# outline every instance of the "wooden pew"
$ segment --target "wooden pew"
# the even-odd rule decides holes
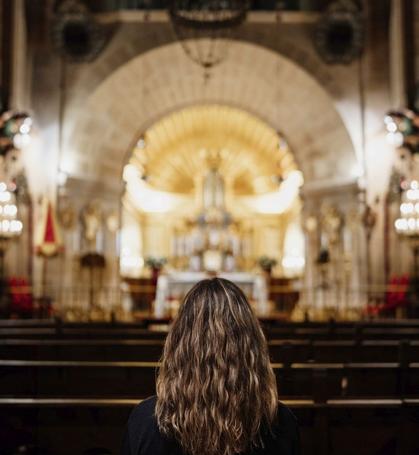
[[[131,362],[75,361],[1,360],[0,365],[0,395],[9,397],[40,396],[85,396],[126,397],[134,394],[143,397],[154,393],[156,372],[159,364],[155,362]],[[348,397],[406,397],[419,398],[419,363],[411,363],[404,366],[398,363],[345,363],[341,364],[295,363],[287,366],[276,362],[273,366],[277,378],[280,396],[289,397],[307,397],[323,403],[326,399]]]
[[[317,327],[313,328],[309,327],[293,328],[286,327],[280,328],[275,327],[264,332],[268,339],[291,339],[314,340],[355,340],[359,341],[366,340],[400,340],[404,339],[415,340],[419,340],[419,328],[368,328],[346,327],[339,327],[332,331],[325,327]]]
[[[357,397],[369,397],[382,398],[414,396],[419,395],[419,389],[414,388],[419,374],[419,370],[413,363],[404,376],[403,370],[398,363],[355,363],[337,364],[304,363],[300,364],[292,364],[288,367],[274,370],[277,376],[279,392],[286,397],[302,396],[311,398],[320,403],[332,398]]]
[[[104,396],[109,397],[123,397],[135,395],[144,397],[154,393],[157,362],[128,362],[74,361],[38,361],[2,360],[0,364],[0,388],[2,396],[16,397],[21,396],[51,396],[55,397],[68,395],[90,397]]]
[[[71,360],[126,361],[158,361],[161,356],[164,343],[164,340],[130,339],[126,340],[98,339],[48,339],[44,340],[16,339],[9,340],[0,340],[0,359],[19,360]]]
[[[115,338],[126,339],[132,337],[151,339],[160,339],[165,338],[168,318],[145,318],[140,321],[132,323],[117,322],[69,323],[51,319],[41,320],[0,320],[0,339],[13,338],[30,338],[34,339],[53,338],[84,338],[88,337]],[[363,322],[354,323],[344,322],[338,322],[321,323],[309,322],[270,324],[265,324],[265,332],[268,339],[298,339],[303,341],[351,340],[361,341],[366,340],[389,340],[414,339],[419,340],[419,321]],[[163,330],[159,332],[147,330],[148,325],[158,322]]]
[[[164,343],[164,339],[75,339],[0,339],[0,359],[19,360],[92,360],[115,361],[131,360],[136,361],[159,361]],[[403,342],[388,340],[367,340],[359,343],[351,340],[336,340],[314,341],[292,340],[288,341],[278,340],[270,340],[268,344],[272,362],[281,362],[285,364],[309,362],[334,363],[357,362],[373,362],[377,360],[383,362],[413,362],[419,359],[419,341]]]
[[[113,328],[112,326],[100,328],[90,327],[87,325],[81,328],[63,327],[23,328],[0,328],[0,339],[17,339],[21,338],[30,339],[75,339],[79,338],[86,339],[90,338],[115,339],[163,339],[167,336],[167,331],[154,331],[141,328],[119,327]]]
[[[419,400],[377,400],[361,399],[353,400],[331,400],[320,405],[310,400],[283,400],[286,405],[290,407],[298,419],[301,433],[303,455],[393,455],[413,455],[419,453],[419,439],[417,435]],[[0,437],[3,449],[24,443],[37,445],[45,455],[67,455],[82,454],[87,448],[102,447],[117,455],[120,451],[120,446],[127,420],[132,408],[139,402],[139,398],[131,397],[126,399],[92,398],[54,398],[8,399],[0,398]]]
[[[305,321],[295,322],[276,320],[275,318],[261,316],[258,318],[267,331],[275,329],[292,332],[298,329],[313,329],[325,331],[332,333],[341,329],[362,332],[368,329],[380,330],[399,329],[414,329],[419,330],[419,319],[406,319],[402,320],[388,319],[365,321],[338,321],[332,320],[323,322],[313,321]],[[59,318],[29,319],[0,319],[0,328],[31,328],[54,327],[81,328],[86,327],[129,328],[145,328],[151,324],[159,324],[166,325],[170,323],[173,318],[167,317],[157,317],[144,315],[134,321],[126,322],[115,320],[110,321],[82,322],[72,322],[64,321]]]
[[[95,328],[87,326],[82,328],[69,328],[64,326],[59,328],[52,327],[30,328],[0,328],[0,339],[66,339],[79,338],[128,339],[132,338],[143,339],[164,339],[168,331],[154,331],[141,328],[119,327],[111,327]],[[332,333],[327,330],[321,329],[293,329],[273,329],[265,333],[268,340],[300,340],[304,341],[351,340],[361,341],[368,340],[419,340],[419,330],[415,329],[385,329],[381,330],[371,329],[367,329],[362,333],[357,333],[351,329],[341,329]]]

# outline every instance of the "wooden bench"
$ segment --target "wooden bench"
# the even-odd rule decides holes
[[[33,360],[100,360],[107,361],[130,360],[159,361],[164,343],[164,339],[85,339],[81,338],[51,339],[15,339],[0,339],[0,359]],[[271,339],[268,343],[271,361],[288,364],[298,362],[307,362],[311,361],[328,363],[363,362],[372,362],[378,360],[382,362],[413,362],[419,359],[419,341],[403,342],[391,340],[367,340],[358,343],[352,340],[324,340],[316,341],[292,340],[287,341]]]
[[[133,328],[129,326],[123,327],[90,327],[87,325],[83,327],[47,327],[33,328],[29,327],[21,328],[0,328],[0,339],[17,339],[21,338],[30,339],[70,339],[79,338],[128,339],[136,338],[139,339],[164,339],[167,334],[165,330],[159,331],[149,330],[142,328]],[[294,330],[274,328],[266,332],[267,340],[290,340],[313,341],[343,340],[360,342],[366,340],[386,340],[390,341],[409,340],[419,340],[419,329],[408,328],[406,329],[365,329],[362,333],[358,333],[351,329],[341,329],[331,333],[327,330],[323,329],[302,329],[297,328]]]
[[[389,319],[366,321],[339,321],[332,320],[324,322],[310,321],[291,322],[278,319],[273,316],[259,316],[259,320],[265,327],[267,331],[274,329],[285,331],[292,332],[298,329],[319,329],[332,333],[342,329],[360,332],[370,329],[378,330],[401,329],[414,329],[419,330],[419,319],[405,319],[401,320]],[[87,327],[128,328],[144,328],[151,324],[167,324],[171,322],[172,318],[167,316],[157,318],[152,315],[141,314],[141,316],[130,322],[126,322],[115,320],[110,321],[88,322],[73,322],[63,321],[59,318],[27,319],[0,319],[0,328],[31,328],[54,327],[80,328]]]
[[[156,372],[159,364],[155,362],[134,362],[78,361],[0,360],[0,393],[3,397],[48,396],[64,396],[68,395],[85,396],[126,397],[134,394],[143,397],[154,393]],[[328,399],[347,397],[406,397],[419,398],[419,363],[413,363],[403,366],[398,363],[344,363],[340,364],[298,363],[287,365],[275,362],[272,366],[277,377],[280,395],[286,397],[305,397],[313,399],[317,402],[324,402]]]
[[[114,339],[128,339],[132,338],[143,339],[163,339],[167,336],[167,331],[154,331],[141,328],[132,328],[128,327],[124,328],[114,328],[110,327],[97,328],[86,326],[82,328],[61,327],[57,328],[53,327],[33,328],[0,328],[0,339],[17,339],[21,338],[32,339],[75,339],[79,338],[86,339],[91,338]]]
[[[297,417],[301,431],[302,451],[303,455],[393,455],[413,455],[419,453],[419,439],[417,435],[419,400],[386,400],[356,399],[332,400],[321,404],[315,403],[311,400],[295,400],[282,400]],[[82,454],[86,448],[97,447],[106,448],[115,455],[120,453],[120,445],[130,411],[141,399],[133,396],[125,399],[93,398],[26,398],[10,399],[0,398],[0,436],[3,449],[31,442],[42,448],[51,455],[67,455]]]

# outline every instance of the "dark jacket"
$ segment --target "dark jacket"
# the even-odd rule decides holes
[[[156,401],[156,397],[154,396],[142,402],[133,409],[129,418],[122,449],[122,455],[185,455],[178,443],[163,436],[158,429],[156,418],[154,414]],[[264,448],[259,448],[248,452],[242,455],[300,455],[300,447],[298,425],[295,417],[289,409],[281,403],[278,408],[278,417],[273,429],[272,434],[267,435],[264,439]]]

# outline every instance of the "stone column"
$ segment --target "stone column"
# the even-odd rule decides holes
[[[398,108],[405,107],[407,103],[406,91],[405,48],[403,24],[404,6],[405,0],[392,0],[391,8],[390,31],[390,66],[391,100],[393,108]]]
[[[121,201],[121,189],[118,185],[114,188],[106,186],[104,182],[93,182],[74,178],[70,178],[60,192],[58,199],[58,209],[61,214],[70,204],[70,210],[74,212],[74,223],[70,229],[64,230],[65,249],[61,262],[61,278],[57,269],[56,273],[55,282],[64,284],[65,293],[60,304],[72,307],[82,307],[85,311],[87,307],[86,299],[88,283],[83,281],[86,277],[84,272],[80,268],[80,257],[86,253],[98,253],[104,256],[106,264],[102,277],[103,277],[102,287],[99,291],[98,301],[105,311],[110,311],[119,303],[119,254],[116,238],[120,219],[118,215]],[[97,229],[97,234],[94,241],[87,241],[85,233],[86,228],[83,223],[83,213],[93,203],[98,209],[98,214],[99,223]]]
[[[363,288],[365,281],[365,249],[362,226],[362,213],[359,196],[359,189],[356,182],[350,182],[345,184],[330,186],[323,186],[305,185],[302,192],[304,204],[303,211],[303,224],[306,234],[306,267],[304,281],[304,289],[301,309],[313,318],[335,317],[357,317],[364,307],[366,294]]]

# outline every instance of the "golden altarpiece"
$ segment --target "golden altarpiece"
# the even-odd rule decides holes
[[[124,169],[126,188],[123,203],[121,250],[121,273],[130,276],[140,276],[146,273],[143,262],[149,258],[166,258],[165,275],[158,280],[156,302],[157,309],[162,309],[164,299],[173,295],[180,296],[187,286],[209,274],[223,274],[250,288],[260,310],[266,309],[267,292],[258,262],[262,256],[276,262],[275,274],[296,276],[301,273],[304,259],[304,242],[300,227],[301,205],[298,194],[303,181],[285,139],[258,119],[243,111],[229,107],[214,105],[205,105],[185,109],[170,115],[149,128],[138,140],[129,162]]]

